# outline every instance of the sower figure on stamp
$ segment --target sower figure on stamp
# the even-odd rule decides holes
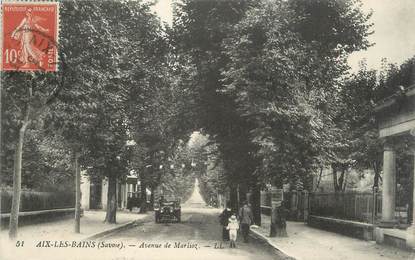
[[[239,228],[239,224],[237,219],[235,215],[233,214],[230,218],[227,225],[226,229],[229,230],[230,244],[230,248],[236,248],[236,246],[237,232]]]
[[[11,37],[16,40],[20,41],[21,55],[20,60],[24,65],[22,66],[23,68],[28,67],[30,63],[41,63],[43,58],[46,55],[34,45],[35,41],[34,32],[39,32],[46,33],[50,30],[44,28],[37,23],[44,18],[32,15],[32,9],[30,8],[26,11],[26,15],[25,17],[12,33]],[[38,65],[42,66],[41,64]]]
[[[244,241],[246,243],[248,242],[248,238],[250,226],[253,222],[253,214],[251,209],[246,201],[243,203],[243,207],[239,210],[239,217],[241,225],[241,229]]]
[[[222,237],[223,241],[229,241],[229,232],[227,229],[227,228],[229,221],[230,216],[231,218],[232,212],[232,211],[229,206],[231,202],[227,201],[226,206],[227,206],[220,215],[219,217],[220,219],[220,223],[222,226]]]

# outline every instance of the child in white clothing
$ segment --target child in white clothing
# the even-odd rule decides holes
[[[229,220],[229,221],[228,225],[226,229],[229,230],[230,243],[230,247],[232,248],[236,248],[236,242],[235,244],[237,237],[237,232],[239,228],[239,224],[236,218],[235,214],[233,214]]]

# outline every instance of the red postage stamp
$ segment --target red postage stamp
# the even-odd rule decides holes
[[[46,71],[53,72],[57,70],[57,60],[58,58],[57,47],[59,23],[59,8],[58,3],[52,2],[15,2],[2,2],[2,11],[3,15],[2,20],[2,36],[3,40],[2,47],[2,70],[9,71]]]

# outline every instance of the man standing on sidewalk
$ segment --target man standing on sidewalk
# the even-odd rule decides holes
[[[244,201],[243,206],[239,211],[239,217],[241,225],[241,229],[244,241],[246,243],[248,242],[248,238],[250,226],[253,222],[253,214],[251,209],[246,201]]]

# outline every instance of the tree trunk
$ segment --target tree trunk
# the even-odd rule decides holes
[[[279,206],[276,211],[277,216],[276,227],[276,236],[279,237],[287,237],[286,225],[286,221],[287,209],[285,209],[284,205]]]
[[[247,190],[245,186],[246,185],[239,185],[238,193],[239,203],[240,204],[246,201],[247,201]]]
[[[283,217],[281,214],[281,210],[279,209],[281,208],[285,209],[283,205],[284,203],[285,202],[281,202],[281,206],[273,205],[273,203],[271,200],[271,216],[270,233],[270,237],[281,236],[281,233],[282,234],[286,233],[285,228],[286,223],[285,222],[285,215]],[[275,188],[283,188],[283,183],[281,179],[276,179],[273,184]],[[286,211],[282,211],[284,215]],[[284,227],[282,231],[282,226],[284,226]]]
[[[153,210],[154,203],[155,199],[154,192],[155,194],[155,189],[153,184],[151,187],[150,203],[150,210]]]
[[[277,220],[278,216],[277,215],[277,211],[276,207],[272,206],[271,207],[271,215],[270,232],[270,237],[276,237],[277,235]]]
[[[9,239],[15,240],[17,236],[18,228],[18,219],[20,203],[21,187],[21,180],[22,160],[24,140],[26,130],[30,122],[28,119],[29,112],[27,112],[26,117],[19,131],[18,141],[16,145],[15,154],[14,168],[13,181],[13,192],[12,205],[10,214],[9,229]]]
[[[373,162],[374,178],[373,190],[378,190],[379,185],[380,173],[379,168],[381,167],[378,167],[377,162]]]
[[[231,209],[235,212],[237,212],[239,208],[238,205],[238,198],[237,189],[236,185],[232,185],[230,188],[230,205]]]
[[[322,177],[324,167],[323,169],[322,165],[320,168],[320,171],[317,183],[315,187],[314,191],[317,191],[319,187]]]
[[[147,211],[147,206],[146,189],[146,185],[145,178],[144,174],[140,173],[140,213],[146,213]]]
[[[347,167],[346,167],[342,169],[343,182],[342,187],[342,192],[344,192],[346,190],[347,186],[347,180],[348,174]]]
[[[281,207],[272,207],[270,231],[270,237],[285,237],[287,236],[286,225],[286,219],[287,211],[283,205],[279,206]]]
[[[285,237],[287,236],[286,227],[286,219],[287,211],[285,208],[284,203],[283,203],[279,206],[272,205],[271,217],[270,232],[270,237]]]
[[[74,163],[75,173],[75,186],[76,192],[75,197],[76,195],[75,204],[75,233],[80,233],[80,225],[81,205],[81,192],[80,188],[81,184],[80,168],[79,163],[79,153],[75,153],[74,159],[75,159]]]
[[[332,164],[332,169],[333,185],[335,193],[339,192],[339,188],[337,176],[337,166],[334,164]]]
[[[115,224],[116,222],[116,217],[117,203],[116,196],[117,180],[116,176],[112,173],[111,172],[108,176],[108,185],[107,204],[107,208],[106,213],[105,222]]]
[[[257,184],[255,184],[252,189],[252,197],[251,195],[252,201],[252,208],[254,220],[254,223],[259,226],[261,226],[261,205],[261,200],[260,195],[261,197],[260,190],[260,186]]]

